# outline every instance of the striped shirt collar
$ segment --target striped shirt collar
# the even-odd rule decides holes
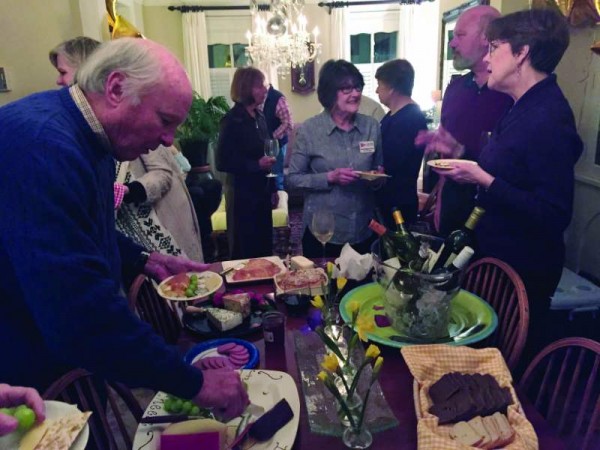
[[[103,147],[110,153],[112,154],[113,150],[108,137],[102,125],[95,114],[91,106],[85,97],[84,93],[78,85],[74,83],[69,89],[69,93],[75,104],[94,133],[102,143]]]

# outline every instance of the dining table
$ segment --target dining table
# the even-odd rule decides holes
[[[244,289],[274,299],[274,307],[286,314],[286,330],[285,353],[268,354],[265,350],[263,335],[260,330],[242,337],[256,346],[260,354],[260,361],[257,368],[284,371],[291,375],[297,386],[300,398],[300,419],[293,450],[325,449],[332,450],[345,448],[341,438],[311,432],[306,406],[302,394],[300,375],[295,353],[294,335],[307,327],[307,315],[292,316],[287,313],[286,305],[275,296],[268,295],[274,293],[274,285],[272,280],[243,285],[223,286],[228,290]],[[417,423],[413,391],[413,377],[398,348],[380,346],[381,354],[385,360],[378,379],[385,398],[398,422],[398,426],[373,434],[373,443],[371,448],[377,450],[410,450],[418,448]],[[524,413],[532,424],[538,436],[539,448],[545,450],[555,450],[566,449],[566,445],[550,425],[535,409],[532,403],[524,395],[518,394]],[[177,343],[178,347],[183,354],[203,339],[184,328]],[[219,272],[223,270],[222,263],[213,263],[209,270]],[[315,260],[316,264],[323,266],[325,261]]]

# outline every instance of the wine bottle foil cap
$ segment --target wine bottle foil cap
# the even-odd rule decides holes
[[[399,209],[395,208],[394,207],[392,214],[394,219],[396,223],[404,223],[404,220],[402,215]]]
[[[456,257],[452,263],[453,265],[459,269],[461,269],[466,265],[473,255],[474,253],[474,249],[466,245]]]

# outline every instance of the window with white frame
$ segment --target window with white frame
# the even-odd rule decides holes
[[[235,70],[239,67],[245,67],[247,63],[246,53],[245,32],[251,27],[251,20],[250,15],[212,15],[207,14],[206,22],[207,26],[208,46],[209,67],[212,96],[224,96],[231,105],[230,88]]]
[[[398,8],[393,9],[389,6],[382,5],[382,10],[368,11],[353,8],[350,12],[348,19],[348,30],[352,30],[350,36],[350,49],[351,53],[350,60],[359,70],[364,77],[365,85],[363,94],[378,101],[378,97],[375,92],[377,83],[374,77],[376,71],[384,62],[398,58],[397,49],[397,38],[399,22],[399,15]]]
[[[437,41],[439,22],[439,3],[435,1],[422,3],[418,5],[403,5],[402,13],[397,5],[381,5],[377,9],[364,7],[351,7],[348,17],[348,29],[350,33],[351,60],[361,72],[365,80],[364,94],[376,100],[378,96],[375,92],[377,82],[374,77],[376,70],[387,61],[399,58],[407,59],[415,68],[415,84],[412,97],[425,111],[433,106],[432,91],[437,89],[437,72],[438,68]]]

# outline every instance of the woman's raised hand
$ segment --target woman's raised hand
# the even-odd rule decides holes
[[[434,152],[448,158],[461,158],[464,153],[464,145],[460,144],[441,124],[436,131],[427,131],[423,130],[418,133],[415,139],[415,145],[420,146],[425,146],[425,154],[435,153]]]

